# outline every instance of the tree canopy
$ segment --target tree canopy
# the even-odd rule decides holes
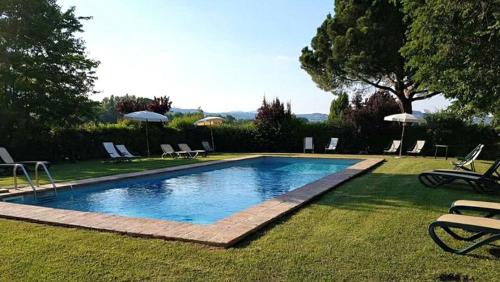
[[[401,112],[412,112],[412,102],[430,97],[439,94],[418,87],[413,80],[413,73],[405,68],[405,58],[399,53],[406,41],[406,26],[405,18],[400,1],[380,0],[345,0],[335,2],[334,16],[328,15],[312,40],[310,47],[303,48],[300,58],[302,68],[307,72],[322,90],[338,92],[356,85],[370,86],[387,91],[396,96],[400,102]]]
[[[405,2],[404,7],[410,23],[408,34],[409,40],[402,50],[403,55],[408,58],[406,68],[415,74],[414,78],[421,86],[429,89],[442,91],[444,95],[454,101],[453,109],[467,115],[486,113],[500,113],[500,0],[461,0],[459,5],[453,4],[446,0],[436,0],[430,1],[412,0]]]
[[[32,122],[45,125],[65,125],[82,122],[85,118],[93,115],[93,102],[88,99],[88,95],[92,93],[96,77],[94,71],[100,62],[88,58],[86,52],[84,41],[75,35],[83,31],[81,21],[89,18],[76,16],[73,8],[64,11],[57,4],[55,0],[1,0],[0,5],[0,105],[4,113],[9,112],[15,115],[17,119],[23,118]]]

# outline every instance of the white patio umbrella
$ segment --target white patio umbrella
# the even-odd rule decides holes
[[[215,151],[214,137],[213,136],[212,126],[215,125],[222,124],[225,120],[221,117],[206,117],[204,118],[199,120],[194,123],[194,125],[199,126],[208,126],[210,129],[212,145],[212,147]]]
[[[127,114],[124,115],[124,118],[127,119],[146,123],[146,136],[147,150],[147,154],[148,158],[150,156],[149,143],[148,122],[167,122],[169,118],[165,116],[154,112],[148,111],[136,111],[138,112],[134,112]]]
[[[403,143],[405,128],[406,124],[409,123],[420,123],[425,122],[424,120],[418,117],[411,114],[405,113],[400,113],[402,114],[397,114],[391,115],[384,117],[385,122],[386,121],[393,121],[402,123],[402,128],[401,141],[399,153],[399,157],[401,157],[402,153]]]

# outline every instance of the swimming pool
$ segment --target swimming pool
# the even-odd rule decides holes
[[[31,195],[7,199],[8,202],[87,212],[96,212],[129,217],[168,220],[188,223],[203,224],[212,224],[222,219],[255,205],[284,194],[331,174],[342,171],[360,160],[275,157],[264,157],[194,168],[150,176],[89,185],[82,188],[71,190],[59,190],[57,197],[43,198],[36,198]]]

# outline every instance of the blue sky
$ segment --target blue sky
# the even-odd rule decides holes
[[[91,20],[84,22],[83,38],[86,42],[90,56],[102,62],[97,72],[99,79],[95,88],[102,93],[94,95],[93,99],[100,100],[105,96],[130,94],[146,97],[165,95],[172,97],[174,107],[195,108],[201,106],[203,110],[212,112],[236,110],[252,111],[258,108],[264,95],[269,98],[278,97],[284,101],[291,101],[294,113],[327,112],[333,95],[319,90],[300,66],[298,59],[301,49],[308,44],[326,15],[333,11],[333,0],[242,0],[208,1],[204,0],[176,1],[149,0],[145,1],[123,0],[60,0],[60,4],[65,8],[76,5],[76,14],[82,16],[93,16]],[[448,103],[440,97],[413,104],[416,110],[436,110]]]

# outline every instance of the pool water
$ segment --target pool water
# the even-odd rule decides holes
[[[268,157],[227,163],[183,170],[177,172],[110,182],[92,185],[72,190],[60,190],[56,197],[35,199],[32,195],[6,200],[10,202],[81,211],[98,212],[131,217],[160,219],[201,224],[210,224],[254,205],[288,192],[333,173],[341,171],[357,162],[357,160]]]

